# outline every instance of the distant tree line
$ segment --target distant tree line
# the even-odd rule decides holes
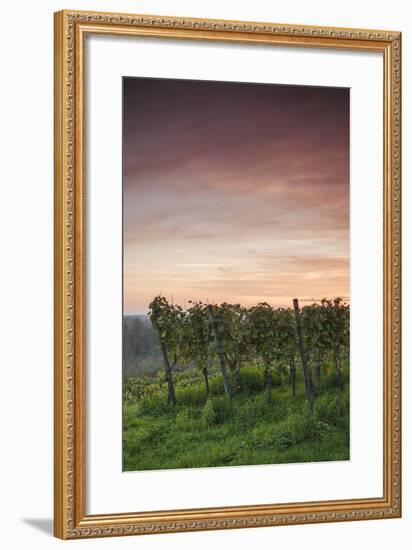
[[[123,320],[123,374],[125,379],[138,376],[145,370],[150,375],[150,370],[154,370],[155,366],[161,364],[161,358],[159,342],[157,333],[153,329],[151,322],[147,316],[125,316]]]

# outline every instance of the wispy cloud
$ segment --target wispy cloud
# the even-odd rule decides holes
[[[156,293],[173,294],[175,300],[196,299],[215,301],[238,301],[249,304],[264,299],[278,304],[289,303],[292,296],[348,295],[349,256],[349,94],[347,90],[313,88],[131,79],[125,79],[125,160],[124,231],[125,311],[145,311],[148,303]]]

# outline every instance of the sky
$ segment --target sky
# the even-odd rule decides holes
[[[276,306],[291,306],[294,297],[306,300],[349,295],[349,89],[336,88],[138,78],[126,77],[123,82],[124,297],[124,314],[145,314],[154,296],[160,294],[183,306],[190,300],[199,301],[239,303],[248,306],[264,301]]]

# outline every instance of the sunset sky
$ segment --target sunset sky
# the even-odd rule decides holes
[[[161,294],[182,305],[190,300],[238,303],[249,306],[264,300],[274,305],[291,305],[293,297],[304,299],[349,295],[349,89],[136,78],[124,78],[124,314],[147,313],[148,305],[154,296]]]

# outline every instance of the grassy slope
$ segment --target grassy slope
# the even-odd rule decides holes
[[[292,399],[290,389],[285,381],[273,391],[273,403],[268,405],[260,388],[246,367],[241,391],[231,405],[221,393],[220,381],[217,376],[211,380],[212,394],[206,405],[203,387],[200,383],[179,388],[177,383],[178,404],[173,410],[166,404],[165,389],[156,391],[151,396],[138,401],[130,399],[124,403],[124,470],[146,470],[176,468],[307,462],[314,461],[349,460],[349,386],[346,374],[345,387],[343,391],[336,386],[332,370],[324,376],[322,392],[316,401],[313,416],[308,415],[304,398],[302,382],[298,381],[296,398]]]

